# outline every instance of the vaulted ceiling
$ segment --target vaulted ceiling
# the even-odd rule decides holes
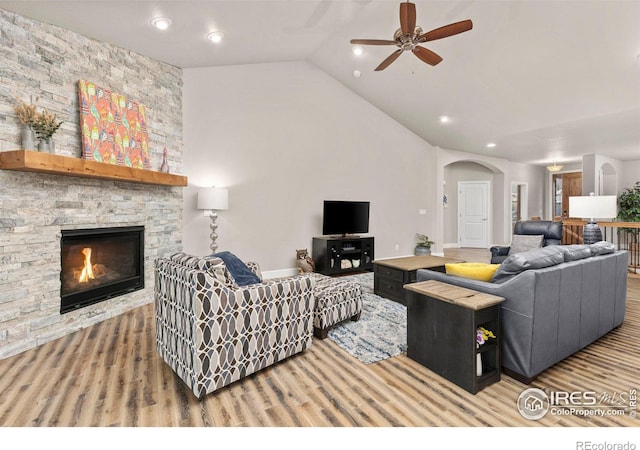
[[[585,154],[597,153],[623,160],[640,160],[640,0],[543,1],[537,0],[481,0],[416,1],[417,24],[425,31],[465,19],[473,20],[473,30],[423,45],[443,57],[443,62],[432,68],[407,51],[384,71],[374,72],[375,67],[396,49],[392,46],[365,46],[362,56],[352,54],[351,38],[391,39],[399,24],[399,2],[386,0],[349,0],[113,1],[0,1],[0,7],[185,68],[305,60],[313,63],[431,144],[443,148],[500,157],[519,162],[545,165],[555,160],[559,163],[577,161]],[[173,23],[166,31],[157,31],[150,24],[152,17],[169,17]],[[217,30],[224,32],[223,41],[215,45],[207,40],[207,33]],[[446,124],[439,120],[444,114],[451,119]],[[497,144],[492,149],[485,146],[490,142]]]

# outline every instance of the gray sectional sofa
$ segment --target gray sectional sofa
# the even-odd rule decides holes
[[[628,257],[627,251],[616,251],[612,244],[601,242],[591,245],[554,245],[510,256],[504,261],[491,282],[478,281],[428,270],[418,270],[417,281],[436,280],[503,297],[501,316],[503,343],[503,368],[506,374],[529,384],[544,370],[590,344],[621,324],[625,318]]]

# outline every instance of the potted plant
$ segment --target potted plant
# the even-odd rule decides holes
[[[49,112],[45,107],[36,117],[33,127],[37,137],[39,139],[38,150],[45,152],[53,153],[53,143],[51,142],[51,138],[55,132],[59,129],[63,122],[58,120],[56,114]]]
[[[416,238],[417,240],[415,250],[415,255],[431,255],[431,247],[434,241],[429,240],[428,236],[421,234],[417,233]]]
[[[633,187],[624,189],[624,191],[618,196],[618,203],[620,207],[617,218],[622,221],[627,222],[640,222],[640,181],[637,181]],[[631,239],[629,246],[631,252],[638,252],[638,236],[640,233],[640,228],[621,228]]]

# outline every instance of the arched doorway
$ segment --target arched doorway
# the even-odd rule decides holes
[[[466,187],[484,184],[488,186],[487,193],[487,207],[488,207],[486,224],[488,235],[486,247],[490,246],[493,242],[503,242],[503,236],[510,220],[509,214],[505,214],[509,207],[509,197],[505,191],[504,173],[494,165],[480,160],[458,159],[442,166],[443,207],[442,212],[442,240],[444,248],[459,248],[461,243],[469,242],[461,232],[460,208],[461,183],[464,183]],[[481,229],[480,223],[472,223],[466,229],[473,233]],[[469,192],[463,194],[469,196]]]
[[[599,195],[617,195],[617,174],[615,169],[612,165],[608,163],[604,163],[600,168],[599,185]]]

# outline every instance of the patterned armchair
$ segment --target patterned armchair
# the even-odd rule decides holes
[[[178,253],[166,258],[157,259],[155,265],[155,288],[156,349],[163,359],[199,398],[220,388],[312,346],[314,296],[313,292],[315,281],[312,276],[299,276],[277,280],[270,280],[243,287],[238,287],[220,258],[204,258]],[[250,269],[260,276],[257,263],[249,263]]]

